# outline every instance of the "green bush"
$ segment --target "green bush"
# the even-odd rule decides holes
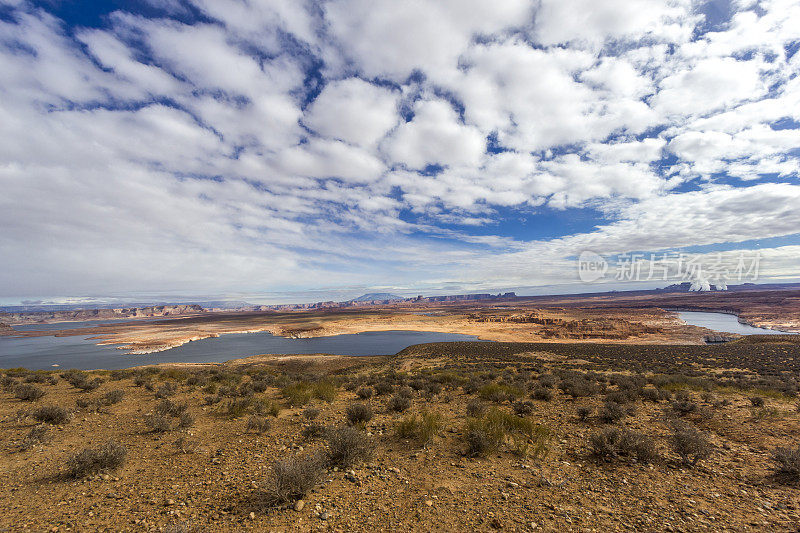
[[[523,394],[518,388],[496,383],[490,383],[480,388],[479,395],[482,399],[498,403],[502,403],[506,401],[512,402]]]
[[[313,391],[311,385],[305,382],[296,382],[284,387],[281,391],[281,393],[291,407],[297,407],[306,405],[311,399],[313,395]]]
[[[396,432],[398,437],[404,439],[415,440],[421,445],[426,446],[431,443],[441,430],[442,425],[441,418],[438,414],[427,411],[423,411],[420,415],[415,414],[404,418],[396,425]]]

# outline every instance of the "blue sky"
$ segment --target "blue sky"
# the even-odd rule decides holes
[[[0,0],[0,301],[211,296],[267,302],[344,299],[372,290],[405,294],[505,290],[533,293],[625,288],[619,280],[607,279],[586,286],[579,278],[575,258],[587,249],[613,260],[626,253],[692,252],[732,265],[742,253],[760,255],[760,282],[800,279],[800,53],[800,6],[796,1],[588,0],[499,0],[491,3],[471,0],[188,0],[48,1]]]

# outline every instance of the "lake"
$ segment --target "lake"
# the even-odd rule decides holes
[[[738,322],[738,318],[736,315],[712,312],[694,312],[682,311],[677,313],[680,319],[690,325],[702,327],[720,332],[733,333],[745,335],[762,334],[760,335],[779,334],[789,334],[789,333],[768,329],[755,327]]]
[[[80,336],[58,337],[47,336],[22,338],[0,337],[0,368],[24,367],[31,369],[53,369],[56,364],[61,368],[92,369],[118,369],[151,364],[185,362],[219,362],[261,354],[304,354],[321,353],[362,356],[371,355],[392,355],[411,345],[431,342],[476,341],[476,336],[450,333],[407,331],[379,331],[323,337],[294,339],[276,336],[266,332],[221,335],[220,337],[193,341],[175,348],[150,354],[130,355],[112,346],[98,346],[92,341]]]

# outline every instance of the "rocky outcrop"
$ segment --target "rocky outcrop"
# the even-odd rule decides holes
[[[10,335],[15,333],[15,330],[10,326],[4,323],[0,322],[0,336],[5,335]]]
[[[82,310],[29,312],[9,313],[2,314],[2,318],[7,322],[14,323],[42,323],[62,321],[73,321],[96,320],[126,318],[138,318],[194,315],[205,312],[200,305],[163,305],[156,306],[108,309],[86,309]]]

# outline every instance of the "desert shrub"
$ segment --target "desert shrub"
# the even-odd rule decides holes
[[[387,403],[387,410],[395,412],[402,412],[408,409],[411,405],[411,400],[407,397],[396,394],[390,398],[390,399]]]
[[[421,378],[419,378],[412,380],[409,384],[410,388],[411,388],[416,391],[420,391],[425,389],[427,385],[427,381],[426,380]]]
[[[414,391],[411,387],[405,386],[400,388],[397,392],[397,396],[398,396],[411,399],[414,395]]]
[[[17,383],[15,379],[7,375],[3,375],[0,379],[0,388],[7,391],[12,390]]]
[[[194,453],[199,448],[200,444],[199,440],[189,438],[185,435],[181,435],[180,437],[173,442],[173,445],[179,453],[186,454]]]
[[[632,430],[621,428],[608,428],[590,436],[590,447],[594,456],[605,460],[609,460],[624,457],[632,458],[638,461],[648,463],[656,461],[658,457],[654,442],[648,436]]]
[[[29,431],[23,440],[20,446],[22,450],[27,450],[37,445],[45,443],[48,437],[48,427],[44,424],[38,424]]]
[[[441,430],[442,425],[441,418],[438,414],[427,411],[423,411],[421,415],[412,415],[404,418],[396,425],[396,432],[399,438],[413,440],[417,441],[420,445],[427,446]]]
[[[58,425],[66,423],[70,421],[72,417],[72,413],[68,410],[62,407],[54,405],[49,405],[40,407],[33,411],[32,416],[37,421],[54,425]]]
[[[434,395],[438,394],[442,391],[443,387],[442,383],[432,381],[427,383],[425,390],[428,395]]]
[[[479,389],[479,396],[483,399],[497,403],[501,403],[507,401],[513,401],[522,394],[518,388],[496,383],[491,383],[484,386]]]
[[[168,399],[164,399],[157,404],[154,410],[157,415],[162,416],[180,417],[188,409],[188,405],[184,403],[176,403]]]
[[[471,399],[466,406],[466,412],[467,416],[475,418],[482,416],[486,410],[486,404],[482,401],[478,399]]]
[[[277,402],[260,399],[254,399],[251,404],[252,412],[257,415],[267,415],[276,417],[280,414],[281,406]],[[306,410],[313,409],[311,408],[307,408]]]
[[[262,380],[256,380],[251,383],[251,389],[256,393],[264,393],[267,389],[269,385],[266,381]]]
[[[483,457],[491,453],[498,451],[504,440],[505,436],[505,432],[502,427],[491,423],[483,418],[478,419],[470,419],[467,424],[465,435],[466,446],[466,454],[471,457]]]
[[[800,483],[800,446],[794,449],[781,447],[777,448],[773,451],[772,458],[774,474],[782,481],[795,484]]]
[[[122,445],[113,441],[110,441],[105,444],[97,448],[88,448],[69,458],[66,463],[66,476],[74,478],[79,478],[105,471],[115,470],[123,465],[125,461],[127,453],[126,448]]]
[[[119,403],[123,399],[124,395],[124,391],[120,389],[117,389],[106,392],[100,399],[107,405],[111,405]]]
[[[102,378],[97,377],[93,379],[89,379],[89,374],[79,371],[68,371],[68,373],[62,375],[72,386],[86,392],[97,389],[103,382]]]
[[[322,475],[324,467],[324,461],[317,455],[310,455],[303,457],[294,457],[281,459],[275,462],[264,484],[264,503],[270,507],[287,503],[304,497],[317,483]]]
[[[155,394],[156,398],[160,399],[167,398],[176,394],[177,390],[177,385],[174,383],[165,383],[159,386]]]
[[[673,397],[672,392],[666,389],[663,389],[659,388],[658,391],[658,399],[661,401],[671,401]]]
[[[629,403],[635,400],[635,396],[631,395],[630,391],[622,390],[618,390],[616,391],[611,391],[605,395],[605,402],[612,403],[620,404],[620,405]]]
[[[218,395],[208,395],[203,398],[205,399],[204,400],[205,404],[210,406],[218,403],[222,401],[222,397]]]
[[[44,390],[34,385],[28,384],[21,384],[15,386],[13,390],[15,397],[23,401],[35,401],[43,397],[46,393]]]
[[[599,413],[599,418],[606,423],[614,423],[626,417],[627,413],[624,407],[618,403],[614,402],[606,402]]]
[[[363,400],[369,399],[373,396],[375,391],[372,387],[367,386],[358,388],[356,393],[358,397]]]
[[[31,383],[44,384],[49,382],[48,377],[46,374],[38,372],[32,372],[25,377],[23,381],[26,383]]]
[[[685,415],[695,411],[697,409],[697,405],[689,394],[684,391],[679,391],[675,394],[670,406],[674,412],[679,415]]]
[[[187,412],[185,412],[180,415],[178,422],[178,427],[184,429],[188,428],[194,425],[195,421],[194,417]]]
[[[593,410],[591,407],[585,406],[581,406],[576,409],[576,413],[579,420],[585,422],[591,417]]]
[[[310,424],[301,430],[301,435],[303,439],[308,440],[313,440],[323,438],[328,430],[326,426],[320,424],[314,423],[315,424]]]
[[[387,381],[380,381],[374,385],[374,389],[377,395],[384,395],[391,394],[394,390],[394,386],[391,382]]]
[[[329,465],[342,468],[347,468],[358,462],[368,459],[372,453],[373,445],[371,441],[363,432],[353,428],[345,426],[326,432],[326,437],[328,446],[326,457]]]
[[[534,404],[532,402],[525,400],[520,400],[513,403],[512,406],[515,414],[519,416],[525,416],[533,412],[534,408]]]
[[[553,392],[550,388],[538,387],[532,391],[531,397],[536,400],[544,401],[548,401],[552,400],[553,396]]]
[[[131,377],[132,374],[130,370],[120,369],[118,370],[112,370],[109,374],[110,380],[117,381]]]
[[[302,382],[296,382],[284,387],[281,391],[281,393],[289,405],[293,407],[303,406],[311,400],[313,391],[309,383]]]
[[[133,382],[134,386],[148,388],[148,385],[152,385],[152,380],[150,377],[143,375],[135,375]]]
[[[483,384],[481,381],[473,378],[468,381],[462,385],[462,388],[465,394],[473,394],[477,392]]]
[[[592,396],[597,392],[597,388],[595,384],[583,379],[577,378],[563,381],[559,384],[559,389],[561,389],[563,393],[571,396],[574,398]]]
[[[154,433],[162,433],[170,431],[172,429],[172,425],[169,417],[158,415],[146,415],[144,421],[145,419],[145,425]]]
[[[362,403],[351,403],[346,409],[346,419],[350,425],[364,425],[372,419],[373,415],[372,409],[369,405]]]
[[[538,377],[539,386],[546,388],[554,388],[559,381],[558,377],[550,373],[546,373],[548,374],[543,374]]]
[[[335,384],[329,381],[322,381],[315,384],[313,388],[313,396],[328,403],[332,403],[335,399],[337,394],[337,388]]]
[[[765,401],[763,397],[757,396],[753,396],[749,398],[749,399],[753,407],[763,407],[765,403]]]
[[[312,420],[316,419],[319,415],[320,413],[320,409],[312,407],[307,407],[309,408],[304,409],[303,414],[304,418],[308,420]]]
[[[677,424],[675,427],[671,436],[671,442],[673,450],[679,455],[684,464],[694,466],[700,461],[706,459],[712,453],[712,446],[706,434],[687,424]]]
[[[495,408],[488,411],[483,418],[468,420],[465,436],[467,444],[467,456],[483,456],[498,450],[506,440],[509,440],[513,450],[523,452],[520,454],[542,457],[547,454],[551,433],[547,427],[534,422],[529,418],[523,418]]]
[[[717,402],[716,397],[713,393],[706,391],[708,392],[703,392],[701,395],[702,400],[706,403],[711,405],[715,405]]]
[[[270,430],[271,426],[271,422],[267,417],[252,416],[248,420],[246,427],[246,431],[253,431],[260,434],[264,433]]]
[[[246,414],[253,403],[252,398],[248,397],[246,398],[239,398],[227,400],[223,405],[222,410],[229,418],[238,418]]]
[[[640,394],[643,400],[655,403],[659,401],[660,395],[658,389],[652,388],[643,388]]]

